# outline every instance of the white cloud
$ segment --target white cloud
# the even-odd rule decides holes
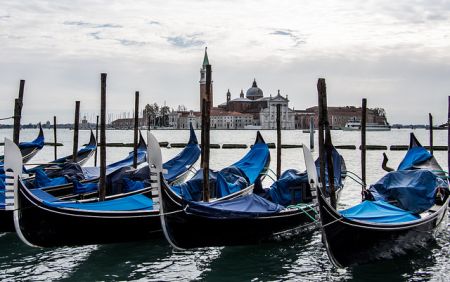
[[[0,117],[10,115],[13,99],[17,94],[18,79],[27,79],[27,89],[24,112],[26,122],[50,119],[54,112],[64,120],[70,121],[74,99],[81,99],[86,111],[95,111],[97,105],[99,72],[109,72],[108,84],[110,109],[118,112],[131,111],[133,91],[140,89],[145,102],[166,102],[175,108],[179,103],[194,108],[198,108],[198,72],[202,59],[203,47],[208,44],[215,83],[215,102],[224,101],[228,87],[237,96],[241,88],[248,88],[254,76],[267,95],[278,89],[289,96],[296,109],[315,104],[315,82],[320,75],[326,77],[329,84],[330,104],[358,104],[363,96],[369,98],[369,105],[385,107],[392,122],[425,122],[427,112],[435,112],[438,120],[445,120],[445,103],[450,84],[449,80],[450,58],[449,53],[450,1],[344,1],[248,1],[132,1],[35,1],[2,1],[3,11],[0,15],[0,42],[2,49],[0,76],[0,91],[5,99],[0,108]],[[422,102],[422,97],[427,97],[426,103]]]

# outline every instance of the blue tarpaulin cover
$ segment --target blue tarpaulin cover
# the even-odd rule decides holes
[[[370,186],[369,190],[376,200],[383,200],[387,201],[394,200],[398,201],[399,207],[416,213],[420,213],[428,209],[435,204],[435,192],[438,187],[448,187],[447,183],[432,172],[428,170],[420,170],[406,170],[390,172],[387,174],[376,183]]]
[[[163,168],[167,170],[167,174],[164,174],[165,179],[169,182],[173,181],[180,175],[186,172],[198,159],[200,155],[201,151],[197,143],[189,143],[180,153],[170,160],[163,164]]]
[[[59,199],[48,193],[40,189],[31,189],[30,192],[37,197],[42,201],[50,202],[54,202],[59,201]]]
[[[45,139],[43,135],[39,135],[36,139],[30,142],[20,142],[19,144],[19,148],[22,149],[26,148],[35,147],[40,149],[43,148]]]
[[[334,172],[334,180],[335,188],[342,187],[342,175],[343,158],[337,151],[333,146],[332,151],[333,170]],[[327,163],[325,160],[325,172],[326,186],[326,190],[329,191],[329,185]],[[319,158],[315,161],[315,165],[317,170],[317,174],[320,178],[320,162]],[[326,161],[327,156],[326,151],[324,157]]]
[[[281,205],[287,206],[292,203],[292,194],[290,188],[299,186],[303,184],[308,183],[308,177],[306,172],[300,172],[294,169],[291,169],[284,172],[277,181],[276,181],[264,192],[270,196],[270,200]],[[333,146],[332,155],[334,175],[335,190],[342,188],[342,174],[343,160],[342,156],[338,152]],[[302,197],[300,189],[294,193],[295,197],[294,202],[297,203],[301,202]],[[318,158],[315,162],[318,175],[320,175],[320,164]],[[328,178],[328,173],[325,167],[325,174],[327,186],[327,191],[329,191]]]
[[[289,188],[296,187],[308,182],[308,177],[306,172],[301,173],[295,169],[285,170],[277,181],[275,181],[267,191],[270,196],[270,200],[281,205],[286,206],[292,203],[292,194]],[[302,198],[301,191],[296,191],[295,196],[294,202],[299,203]]]
[[[65,184],[69,183],[68,182],[67,178],[63,176],[53,178],[49,178],[46,174],[42,169],[37,169],[35,172],[35,177],[33,183],[34,188],[37,188],[55,186]]]
[[[239,161],[230,166],[225,168],[218,172],[210,170],[210,187],[215,187],[215,197],[220,198],[240,190],[253,184],[262,172],[270,158],[270,153],[266,143],[256,143],[248,153]],[[186,182],[172,187],[172,190],[186,200],[193,201],[199,201],[202,197],[202,187],[203,173],[200,169],[194,176],[193,178]]]
[[[126,211],[147,210],[151,210],[153,207],[153,201],[149,198],[141,194],[139,194],[112,200],[107,200],[99,202],[88,203],[50,202],[44,201],[45,204],[49,206],[61,208],[69,208],[82,210],[103,211]]]
[[[124,167],[133,165],[133,152],[131,152],[128,156],[127,158],[111,164],[106,166],[106,175],[108,175]],[[99,167],[84,167],[82,168],[86,179],[91,179],[98,178],[100,175],[100,171]],[[138,164],[145,162],[147,154],[146,150],[138,150],[137,155]]]
[[[73,182],[74,192],[76,194],[80,194],[85,193],[94,192],[98,190],[98,184],[97,182],[93,183],[80,183],[78,180],[74,179],[73,178]]]
[[[365,221],[377,223],[399,223],[412,221],[418,219],[419,217],[411,212],[401,209],[386,202],[382,201],[368,201],[366,200],[359,204],[348,209],[340,211],[341,215],[348,219],[353,220]]]
[[[179,185],[172,186],[171,189],[176,193],[186,200],[191,201],[200,201],[202,198],[202,193],[203,173],[203,169],[199,169],[192,178],[188,181]],[[215,187],[217,176],[218,171],[209,170],[209,176],[210,186]]]
[[[255,182],[255,181],[260,175],[263,169],[266,165],[270,159],[270,152],[266,143],[260,142],[262,143],[257,143],[253,145],[250,151],[240,160],[231,165],[238,168],[244,172],[251,184]]]
[[[139,190],[145,188],[146,185],[145,185],[144,181],[135,181],[128,178],[123,178],[124,186],[124,192],[129,192]]]
[[[419,146],[421,147],[413,147],[409,149],[402,161],[399,165],[397,169],[398,170],[406,170],[414,168],[414,166],[418,165],[432,158],[432,156],[430,152],[423,147]]]
[[[193,213],[209,217],[220,218],[238,218],[247,217],[268,216],[277,213],[285,207],[271,202],[255,194],[250,194],[235,199],[210,203],[200,202],[188,202],[186,210],[187,213]]]

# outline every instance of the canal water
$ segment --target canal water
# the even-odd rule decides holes
[[[184,251],[175,251],[165,242],[164,238],[148,241],[119,244],[37,249],[26,246],[13,234],[0,234],[0,281],[22,280],[45,281],[53,280],[76,281],[88,281],[99,280],[106,281],[129,280],[152,281],[185,281],[194,280],[217,281],[340,281],[344,280],[367,281],[450,281],[450,228],[447,222],[435,241],[415,251],[401,255],[393,259],[372,264],[343,269],[335,269],[328,260],[319,231],[290,241],[256,246],[207,248]],[[367,145],[407,145],[409,141],[409,133],[414,132],[423,145],[428,145],[428,131],[422,129],[414,130],[401,129],[388,132],[367,132]],[[257,132],[252,130],[238,131],[218,130],[211,132],[211,143],[222,144],[233,143],[252,144]],[[249,149],[211,149],[211,168],[218,169],[231,164],[241,158]],[[367,183],[374,183],[384,175],[381,165],[383,151],[367,151]],[[301,148],[282,150],[282,169],[295,168],[303,171],[305,167]],[[348,178],[339,205],[341,209],[360,202],[360,186]],[[332,131],[333,144],[338,145],[360,145],[360,132]],[[156,130],[152,131],[159,141],[178,142],[187,142],[189,131]],[[346,162],[348,170],[360,174],[360,150],[339,150]],[[287,144],[309,144],[309,134],[298,131],[282,131],[282,143]],[[58,141],[65,145],[58,148],[58,156],[69,155],[72,150],[72,130],[58,130]],[[107,131],[107,142],[132,142],[133,137],[132,131],[112,131]],[[107,147],[107,162],[117,161],[127,155],[131,148],[113,148]],[[50,161],[53,157],[53,147],[46,146],[30,162],[37,163]],[[396,168],[406,151],[387,151],[390,166]],[[436,131],[434,138],[435,145],[447,145],[447,131]],[[30,142],[37,134],[37,129],[26,129],[21,132],[21,140]],[[163,159],[167,160],[180,152],[180,148],[162,148]],[[447,152],[437,151],[434,155],[443,167],[447,169]],[[276,142],[276,131],[260,131],[267,142]],[[0,143],[6,137],[12,138],[12,130],[2,129],[0,133]],[[81,131],[79,144],[88,143],[89,131]],[[271,149],[271,169],[275,172],[276,160],[276,149]],[[53,134],[51,130],[44,130],[47,142],[53,141]],[[271,180],[267,177],[264,182],[265,186],[270,186]],[[85,165],[93,166],[93,158]],[[312,153],[317,157],[317,150]],[[0,147],[1,155],[4,147]]]

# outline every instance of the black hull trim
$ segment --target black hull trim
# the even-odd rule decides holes
[[[284,239],[289,239],[300,233],[312,230],[316,228],[316,223],[313,222],[314,212],[311,210],[307,213],[297,210],[290,211],[271,216],[248,218],[210,218],[198,215],[192,213],[188,213],[184,210],[185,206],[180,197],[172,191],[162,178],[161,183],[161,208],[163,213],[162,218],[163,229],[167,239],[175,248],[182,249],[213,246],[229,246],[257,244],[270,241],[278,241]]]
[[[342,217],[337,211],[332,208],[324,198],[322,193],[318,190],[318,198],[320,215],[322,226],[322,234],[329,258],[334,265],[338,267],[345,267],[357,264],[363,264],[397,256],[401,252],[409,250],[414,250],[416,247],[433,238],[440,225],[447,216],[448,199],[440,209],[424,218],[410,222],[395,224],[379,224],[350,220]]]
[[[13,211],[5,210],[0,210],[0,233],[9,232],[15,232],[13,217]]]
[[[32,195],[23,185],[19,180],[19,189],[18,198],[20,210],[16,211],[17,215],[16,229],[20,227],[20,234],[17,234],[29,245],[44,247],[70,246],[77,245],[100,244],[133,241],[147,239],[160,235],[161,228],[158,210],[117,212],[103,211],[98,212],[94,211],[78,210],[52,207],[45,205]]]

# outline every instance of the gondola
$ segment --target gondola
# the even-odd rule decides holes
[[[447,217],[449,202],[449,192],[447,180],[440,179],[444,175],[442,169],[433,156],[426,149],[422,147],[412,133],[409,150],[396,171],[390,172],[365,192],[365,200],[361,203],[346,210],[338,211],[332,208],[319,188],[317,195],[318,199],[323,239],[330,261],[337,267],[345,267],[357,264],[362,264],[394,257],[409,250],[415,250],[417,245],[421,246],[433,237]]]
[[[20,142],[19,145],[20,150],[23,157],[23,162],[26,163],[38,153],[44,146],[45,140],[41,124],[40,123],[38,124],[39,128],[39,133],[35,140],[34,140],[30,142]],[[0,156],[0,162],[3,162],[4,158],[4,156]]]
[[[32,246],[47,247],[110,243],[140,240],[153,237],[160,230],[159,209],[153,209],[151,187],[144,193],[123,196],[119,198],[85,203],[81,202],[64,202],[39,189],[27,189],[21,178],[22,163],[17,146],[7,138],[5,144],[5,169],[7,174],[6,185],[6,208],[14,214],[14,225],[19,238],[28,245]],[[154,166],[150,157],[149,163]]]
[[[183,249],[213,246],[227,246],[257,244],[270,241],[276,241],[289,239],[299,234],[313,230],[317,227],[316,212],[311,196],[314,192],[309,189],[307,173],[303,173],[296,184],[301,187],[294,187],[302,189],[302,201],[283,206],[276,202],[273,196],[270,200],[254,193],[229,197],[218,202],[213,201],[208,203],[190,201],[177,195],[162,178],[160,192],[161,222],[165,236],[171,245],[178,249]],[[346,169],[342,158],[335,149],[332,158],[335,164],[335,181],[336,187],[342,188],[342,169]],[[289,182],[287,175],[272,187],[286,186]],[[290,193],[286,189],[284,193]]]
[[[49,194],[50,196],[59,198],[70,197],[74,195],[74,182],[69,182],[66,178],[67,172],[64,165],[61,170],[52,171],[53,177],[46,185],[46,187],[42,187],[36,188],[36,185],[30,186],[30,183],[37,179],[23,179],[24,183],[27,183],[29,188],[35,188],[32,190],[43,190],[44,194]],[[0,177],[0,188],[0,232],[15,232],[12,212],[6,208],[5,185]],[[97,182],[99,175],[99,168],[95,167],[91,168],[81,168],[77,163],[76,165],[68,164],[71,168],[75,167],[83,176],[86,180],[82,181],[82,185]],[[111,164],[107,166],[107,172],[112,173],[125,167],[131,166],[133,161],[133,151],[127,157],[122,160]],[[147,145],[141,135],[140,137],[138,151],[138,164],[145,162],[147,157]],[[94,197],[97,195],[97,191],[89,194],[89,196]]]
[[[88,143],[82,148],[77,152],[76,163],[81,166],[85,164],[95,152],[97,148],[97,143],[95,137],[91,129],[90,135],[90,139]],[[51,161],[47,164],[42,164],[26,170],[27,174],[32,174],[39,169],[44,170],[50,168],[54,169],[56,168],[60,168],[62,165],[73,162],[73,155],[70,155]]]

